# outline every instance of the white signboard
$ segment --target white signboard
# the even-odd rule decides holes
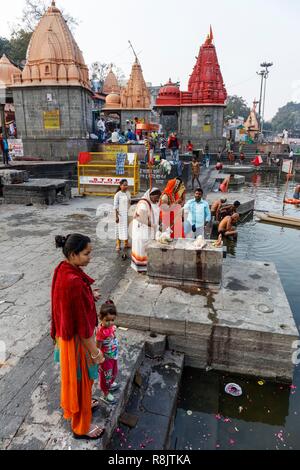
[[[292,174],[293,168],[293,161],[289,160],[284,160],[282,164],[282,172],[289,174]]]
[[[13,158],[14,157],[24,157],[24,152],[23,143],[22,139],[8,139],[9,151]]]
[[[80,179],[80,184],[83,185],[91,185],[112,186],[118,186],[120,183],[122,179],[126,179],[123,177],[117,178],[101,177],[97,177],[81,176]],[[127,178],[128,184],[130,186],[134,186],[134,179],[132,178]]]

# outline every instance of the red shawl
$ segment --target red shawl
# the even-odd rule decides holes
[[[92,279],[79,268],[77,268],[65,261],[56,268],[52,283],[52,315],[51,336],[53,339],[58,338],[68,341],[77,335],[83,339],[87,339],[91,338],[98,323],[95,302],[91,286],[95,281]]]

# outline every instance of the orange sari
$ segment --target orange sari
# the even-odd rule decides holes
[[[87,351],[84,347],[78,336],[69,341],[66,341],[61,339],[57,339],[57,347],[56,351],[59,351],[59,360],[61,368],[61,406],[64,411],[64,418],[71,421],[72,429],[75,434],[80,435],[85,435],[89,433],[92,416],[92,412],[91,408],[92,398],[92,386],[95,378],[97,378],[95,374],[97,367],[93,365],[89,355]]]

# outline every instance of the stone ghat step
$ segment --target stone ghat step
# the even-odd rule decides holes
[[[115,395],[117,399],[117,405],[111,406],[101,403],[99,409],[94,414],[93,423],[106,428],[106,432],[102,440],[96,441],[78,441],[73,439],[69,423],[63,419],[60,407],[60,375],[59,366],[54,367],[53,358],[53,347],[49,338],[45,338],[39,346],[29,353],[12,371],[0,381],[0,448],[11,450],[29,449],[36,450],[102,450],[108,443],[131,392],[135,375],[145,357],[145,344],[149,336],[141,332],[117,330],[120,343],[119,374],[118,379],[120,389]],[[95,382],[93,397],[100,397],[98,386]]]
[[[70,182],[65,180],[53,179],[33,179],[21,184],[8,184],[3,187],[4,204],[41,204],[52,205],[56,202],[68,201],[72,198]]]
[[[224,370],[240,374],[262,375],[273,380],[292,381],[295,367],[292,360],[295,349],[294,343],[300,338],[292,312],[275,266],[269,263],[229,260],[223,263],[223,280],[221,289],[209,290],[178,288],[151,284],[149,278],[132,273],[128,273],[125,280],[121,281],[112,294],[119,313],[117,321],[120,326],[132,327],[138,330],[147,331],[167,336],[169,347],[185,354],[186,363],[200,369],[211,367],[217,370]]]
[[[184,358],[182,354],[166,351],[163,358],[155,360],[146,358],[140,370],[141,378],[141,386],[134,385],[133,391],[124,412],[138,419],[136,426],[132,428],[120,423],[115,430],[111,441],[108,447],[109,450],[165,450],[170,448],[170,435],[172,431],[177,404],[177,399],[183,370]]]

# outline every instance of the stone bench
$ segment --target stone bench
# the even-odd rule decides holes
[[[19,184],[9,184],[4,186],[3,189],[4,203],[9,204],[41,204],[52,205],[56,202],[60,202],[71,199],[71,185],[69,181],[63,180],[41,179],[32,179],[25,183]]]

